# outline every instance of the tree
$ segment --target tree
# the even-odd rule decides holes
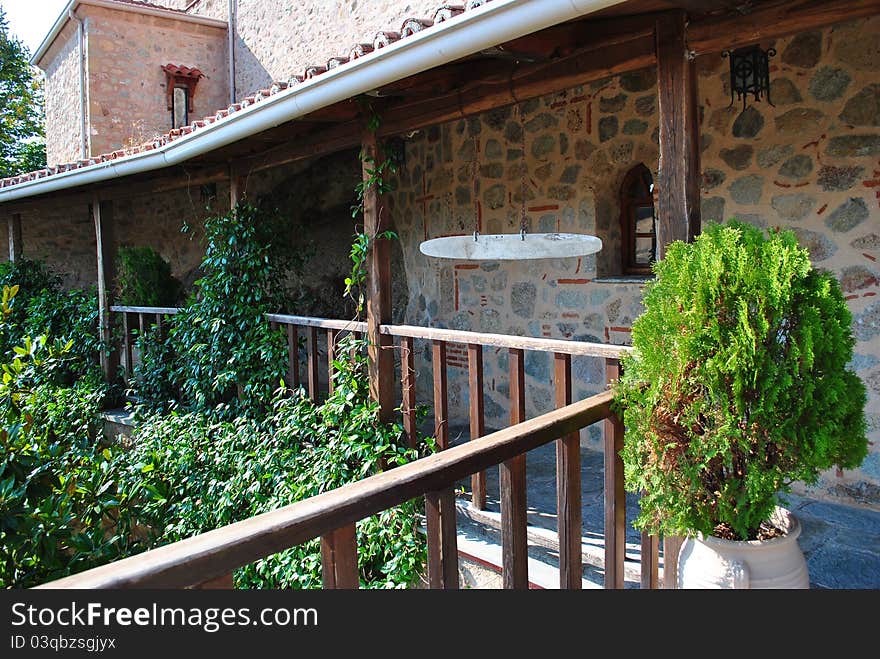
[[[0,178],[40,169],[46,166],[44,130],[44,115],[42,81],[29,64],[27,48],[9,33],[5,13],[0,7]]]

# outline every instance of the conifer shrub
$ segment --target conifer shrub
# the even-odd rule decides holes
[[[182,290],[182,283],[172,275],[170,265],[160,254],[150,247],[121,247],[118,251],[116,262],[117,268],[117,303],[126,306],[172,307],[178,303]]]
[[[634,352],[623,360],[624,373],[615,391],[626,428],[623,452],[626,489],[643,494],[636,527],[654,533],[719,535],[725,530],[742,539],[754,539],[761,523],[769,518],[780,494],[787,492],[793,482],[815,483],[821,471],[834,466],[850,469],[859,465],[867,453],[864,407],[867,393],[861,380],[847,368],[854,347],[850,314],[834,275],[814,268],[792,231],[771,231],[768,237],[760,229],[733,221],[725,225],[709,224],[693,244],[674,243],[654,269],[657,278],[646,286],[643,314],[634,322],[632,333]]]

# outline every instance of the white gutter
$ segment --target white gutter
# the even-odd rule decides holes
[[[88,146],[88,126],[86,114],[86,75],[85,68],[86,64],[85,49],[85,31],[83,21],[77,17],[74,9],[70,9],[68,13],[68,17],[77,24],[78,45],[79,59],[79,85],[80,107],[81,158],[85,159],[89,157]]]
[[[193,14],[186,14],[161,8],[130,4],[108,0],[70,0],[61,12],[47,35],[30,59],[32,65],[39,66],[39,62],[48,50],[65,25],[70,12],[82,5],[87,5],[154,16],[215,27],[226,28],[226,21]]]
[[[495,0],[474,10],[468,11],[449,21],[401,40],[269,97],[156,149],[18,184],[0,190],[0,203],[11,201],[77,186],[92,184],[172,166],[238,141],[333,104],[381,87],[390,83],[472,54],[484,49],[622,2],[624,0]]]

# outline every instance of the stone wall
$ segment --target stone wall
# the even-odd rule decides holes
[[[333,56],[347,56],[350,48],[360,42],[370,43],[377,32],[382,30],[397,31],[408,17],[430,18],[442,3],[435,0],[278,0],[271,2],[264,0],[237,0],[235,51],[236,71],[236,98],[240,99],[259,89],[267,87],[273,80],[286,80],[294,74],[301,74],[307,66],[324,65]],[[191,8],[191,12],[226,20],[228,15],[228,0],[203,0]]]
[[[189,23],[126,11],[118,11],[84,5],[82,13],[85,18],[88,40],[90,148],[93,155],[104,153],[129,145],[140,144],[171,129],[171,112],[167,109],[166,78],[161,66],[168,63],[199,68],[206,75],[198,84],[193,101],[194,109],[190,116],[194,119],[212,113],[228,104],[228,74],[226,29]]]
[[[47,160],[50,165],[76,160],[82,157],[82,123],[80,117],[80,55],[76,26],[71,22],[64,28],[44,58],[46,82],[45,90],[46,132],[46,142]]]

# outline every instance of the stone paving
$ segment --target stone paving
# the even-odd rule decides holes
[[[812,588],[855,589],[880,589],[880,512],[821,501],[789,494],[789,507],[802,523],[802,534],[798,543],[806,556]],[[528,505],[529,526],[556,532],[555,447],[550,444],[530,452],[527,457]],[[603,456],[599,452],[582,448],[583,545],[586,551],[601,556],[604,521],[603,494]],[[499,513],[498,468],[487,471],[488,512]],[[627,536],[627,564],[635,570],[639,560],[640,534],[628,525]],[[627,494],[627,519],[632,520],[638,512],[637,496]],[[601,572],[586,566],[585,579],[601,580]],[[452,432],[453,444],[466,440],[467,432]],[[627,587],[637,587],[631,570],[627,570]],[[467,492],[462,498],[469,499],[470,481],[462,481],[461,485]]]

